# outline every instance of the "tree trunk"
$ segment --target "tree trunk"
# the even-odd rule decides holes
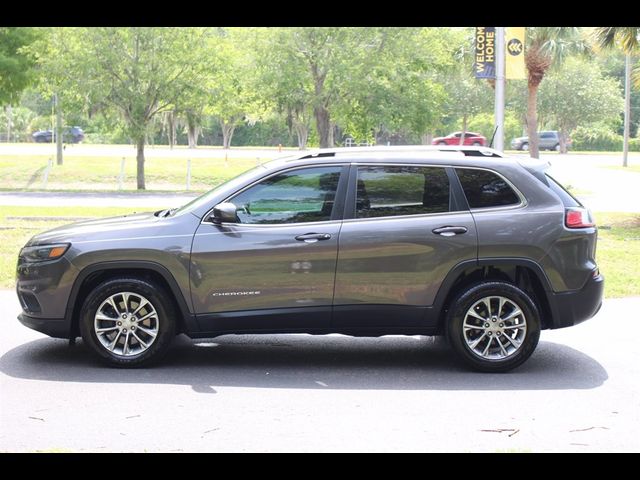
[[[623,142],[623,167],[628,167],[629,138],[630,134],[631,112],[631,55],[627,53],[625,60],[625,100],[624,119]]]
[[[430,145],[433,139],[433,133],[424,133],[421,137],[421,141],[422,145]]]
[[[309,131],[309,127],[305,123],[296,121],[294,119],[294,126],[296,133],[298,141],[299,150],[305,150],[308,139]]]
[[[566,140],[565,130],[563,129],[562,129],[558,131],[560,149],[560,153],[565,154],[567,153]]]
[[[11,142],[12,116],[12,108],[9,104],[6,108],[7,129],[7,135],[6,142],[9,143]]]
[[[234,122],[229,122],[221,121],[221,124],[223,136],[223,149],[230,149],[231,142],[236,126]]]
[[[331,125],[329,112],[324,105],[319,105],[314,108],[314,114],[316,121],[316,126],[318,134],[320,144],[320,148],[330,148],[330,131]]]
[[[177,131],[176,118],[174,110],[168,113],[168,137],[170,149],[173,149],[176,143]]]
[[[464,143],[467,127],[468,120],[468,116],[469,115],[465,114],[463,115],[463,119],[462,132],[460,138],[459,145],[464,145]]]
[[[333,148],[335,145],[335,140],[334,142],[335,136],[335,126],[336,128],[335,122],[330,122],[329,125],[328,143],[329,147]]]
[[[537,107],[537,99],[538,85],[532,85],[530,82],[528,86],[527,111],[527,125],[529,144],[529,152],[531,158],[539,158],[539,144],[537,130],[538,130]]]
[[[197,148],[197,143],[199,134],[197,125],[192,124],[188,124],[187,132],[188,136],[188,148],[193,149]]]
[[[145,190],[145,174],[144,167],[145,159],[144,155],[145,137],[144,135],[141,135],[137,141],[137,190]]]
[[[63,165],[63,141],[62,114],[60,106],[59,96],[55,94],[54,98],[56,113],[56,126],[55,130],[56,136],[56,161],[57,165]]]

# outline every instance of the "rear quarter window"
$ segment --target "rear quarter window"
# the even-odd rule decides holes
[[[460,168],[456,168],[456,172],[461,183],[470,208],[485,208],[511,206],[520,204],[521,200],[508,183],[501,177],[495,173],[487,170],[481,170]]]

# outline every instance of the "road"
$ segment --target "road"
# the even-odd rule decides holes
[[[636,331],[640,307],[640,298],[608,300],[594,319],[569,329],[543,332],[539,348],[524,366],[509,374],[480,374],[467,371],[457,363],[444,343],[424,337],[393,337],[354,339],[342,336],[227,336],[207,341],[191,341],[179,336],[163,364],[151,369],[123,370],[100,367],[81,343],[70,349],[65,341],[47,338],[20,325],[15,319],[20,307],[13,291],[0,291],[0,307],[4,328],[0,341],[0,451],[161,451],[377,451],[556,452],[640,451],[640,345],[632,332]]]

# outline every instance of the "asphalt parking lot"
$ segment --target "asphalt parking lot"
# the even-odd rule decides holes
[[[445,343],[425,337],[352,338],[341,336],[227,336],[205,341],[192,341],[180,336],[163,363],[152,369],[120,370],[99,366],[81,343],[73,347],[25,328],[15,318],[20,308],[13,291],[0,291],[3,333],[0,337],[0,451],[132,451],[136,452],[207,451],[434,451],[529,452],[560,451],[579,452],[640,450],[640,348],[636,336],[640,298],[607,300],[597,317],[574,328],[543,332],[538,349],[526,364],[509,374],[480,374],[470,372],[456,362]]]

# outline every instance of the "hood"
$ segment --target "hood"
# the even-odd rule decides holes
[[[112,237],[133,236],[140,235],[140,229],[148,234],[157,230],[158,223],[166,219],[157,217],[151,212],[98,219],[86,220],[58,227],[36,235],[28,242],[26,246],[69,242],[108,238]]]
[[[527,141],[528,139],[528,137],[524,136],[522,137],[518,137],[513,139],[512,142],[518,142]]]

